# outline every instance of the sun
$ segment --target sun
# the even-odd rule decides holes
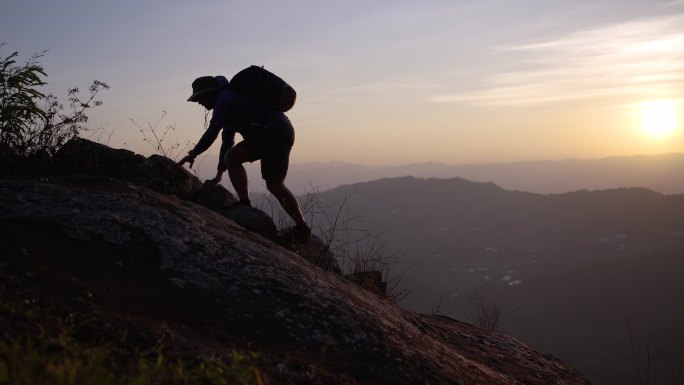
[[[675,102],[668,100],[654,100],[643,104],[641,113],[642,115],[642,129],[650,136],[656,138],[661,138],[667,136],[673,132],[678,127],[677,112],[677,106]]]

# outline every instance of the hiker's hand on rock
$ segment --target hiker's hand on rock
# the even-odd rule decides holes
[[[189,167],[192,168],[195,158],[194,156],[190,155],[186,155],[185,157],[181,159],[178,163],[178,165],[182,166],[186,163],[189,163]]]
[[[221,181],[223,172],[219,170],[214,178],[207,181],[209,183],[213,184],[217,184]]]

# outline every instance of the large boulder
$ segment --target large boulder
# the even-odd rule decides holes
[[[65,143],[56,153],[54,157],[55,168],[55,172],[59,174],[72,174],[95,175],[118,177],[125,169],[145,161],[145,157],[125,149],[114,149],[105,145],[80,138],[74,138]]]
[[[191,193],[196,190],[201,189],[202,184],[198,178],[179,165],[175,161],[163,156],[154,154],[140,162],[134,164],[129,167],[122,169],[119,174],[114,176],[124,179],[141,186],[149,188],[155,191],[170,194],[181,196]]]
[[[0,283],[12,282],[14,290],[51,303],[57,303],[69,314],[89,311],[114,323],[124,319],[131,330],[160,329],[178,351],[190,349],[206,356],[217,356],[232,348],[261,352],[259,366],[268,383],[279,384],[566,384],[588,384],[581,374],[551,356],[541,354],[516,339],[443,317],[412,313],[306,261],[302,257],[200,205],[111,178],[82,176],[44,180],[0,180]]]
[[[181,196],[191,194],[202,187],[200,180],[170,159],[159,155],[153,155],[148,158],[125,149],[114,149],[104,145],[80,138],[74,138],[68,142],[57,151],[54,158],[55,174],[77,174],[103,176],[118,178],[146,187],[158,192],[177,195]]]
[[[76,138],[67,142],[54,156],[54,172],[59,175],[81,175],[102,176],[116,178],[162,193],[175,195],[183,199],[200,204],[233,220],[243,227],[270,239],[276,239],[277,229],[272,219],[262,211],[255,208],[237,205],[238,199],[222,186],[202,181],[172,160],[160,155],[153,155],[146,157],[125,149],[116,149],[81,138]]]
[[[216,210],[221,215],[234,221],[249,230],[272,240],[277,240],[277,229],[273,219],[261,210],[250,206],[236,204],[232,206]]]
[[[219,211],[236,205],[240,201],[224,187],[206,180],[199,189],[196,189],[187,194],[179,196],[183,199],[188,200],[203,205],[203,206],[215,211]]]

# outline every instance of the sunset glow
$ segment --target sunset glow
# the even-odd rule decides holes
[[[673,101],[663,100],[657,100],[644,103],[642,111],[642,128],[648,135],[657,138],[662,138],[674,132],[678,125],[677,116],[677,109],[676,105]]]
[[[201,75],[223,75],[229,77],[251,64],[263,65],[283,78],[298,91],[297,104],[287,113],[297,132],[291,162],[297,164],[337,161],[379,166],[429,162],[451,164],[492,163],[684,152],[682,122],[682,84],[684,72],[684,0],[611,0],[595,2],[481,1],[349,1],[336,3],[308,1],[221,2],[201,0],[197,2],[97,2],[32,0],[7,2],[0,13],[0,42],[7,42],[0,55],[20,51],[19,64],[47,48],[43,61],[49,77],[41,92],[63,96],[70,87],[83,87],[95,79],[108,83],[112,90],[102,94],[103,107],[93,110],[87,125],[102,128],[109,145],[149,155],[152,150],[129,119],[142,123],[158,121],[163,110],[168,113],[159,126],[176,125],[166,143],[196,143],[204,128],[204,108],[186,101],[192,80]],[[205,153],[218,156],[219,140]],[[82,15],[82,24],[74,23],[74,14]],[[259,31],[254,31],[253,20],[259,20]]]

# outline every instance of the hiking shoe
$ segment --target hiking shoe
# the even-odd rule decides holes
[[[291,244],[295,243],[298,244],[302,244],[310,241],[312,237],[311,230],[305,223],[302,223],[290,228],[286,229],[282,232],[281,239],[283,243],[287,244]]]
[[[243,208],[245,207],[252,208],[251,202],[249,200],[245,201],[243,201],[241,200],[229,206],[231,208]]]
[[[305,243],[311,240],[312,236],[311,230],[307,224],[306,223],[302,223],[295,226],[295,234],[296,240],[300,243]]]

